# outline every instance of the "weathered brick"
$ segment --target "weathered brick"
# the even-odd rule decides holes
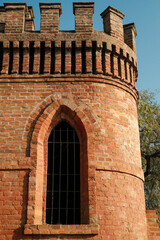
[[[17,4],[7,3],[0,10],[0,21],[5,23],[4,33],[0,33],[3,56],[0,68],[1,116],[0,129],[2,137],[0,141],[1,146],[0,153],[1,158],[0,165],[0,239],[70,239],[116,240],[159,239],[159,233],[156,213],[150,211],[147,215],[149,228],[147,237],[147,227],[143,185],[144,177],[141,167],[141,163],[137,117],[137,107],[138,94],[135,84],[137,77],[137,60],[135,48],[135,26],[131,24],[124,26],[124,37],[122,19],[124,15],[114,8],[110,7],[103,13],[105,33],[93,30],[93,21],[94,3],[89,3],[74,3],[75,25],[75,31],[59,31],[59,19],[61,12],[61,3],[40,3],[41,15],[41,31],[34,32],[34,18],[33,9],[25,4]],[[81,146],[81,225],[52,225],[46,224],[46,202],[48,139],[51,131],[59,122],[64,120],[70,123],[77,133]]]

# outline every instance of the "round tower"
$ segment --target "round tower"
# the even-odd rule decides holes
[[[138,94],[135,84],[137,80],[137,62],[135,38],[137,33],[134,23],[123,25],[124,14],[112,7],[108,7],[101,15],[104,26],[104,32],[93,30],[93,24],[94,2],[78,2],[73,4],[73,10],[75,17],[75,31],[59,31],[59,18],[62,12],[60,3],[40,3],[41,19],[41,31],[34,31],[34,16],[32,8],[23,3],[6,3],[0,9],[0,69],[1,73],[0,78],[3,96],[2,111],[4,111],[2,123],[5,127],[1,151],[1,155],[4,160],[1,164],[1,182],[4,192],[7,182],[13,197],[2,197],[3,205],[1,223],[4,227],[1,234],[4,239],[87,239],[102,240],[106,239],[115,240],[148,240],[144,196],[144,179],[141,164],[139,134],[137,116],[137,106]]]

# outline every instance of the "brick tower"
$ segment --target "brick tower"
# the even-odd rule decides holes
[[[138,93],[135,86],[137,78],[137,63],[135,39],[136,35],[136,29],[133,23],[124,26],[122,22],[124,15],[114,7],[109,7],[101,14],[104,26],[104,32],[93,30],[93,24],[94,2],[73,3],[73,10],[75,17],[75,31],[59,31],[59,18],[62,12],[60,3],[40,3],[41,19],[41,26],[40,31],[34,31],[34,15],[32,7],[28,7],[26,3],[5,3],[0,9],[0,56],[1,120],[0,179],[0,240],[21,239],[48,239],[141,240],[148,240],[144,195],[144,181],[141,163],[138,125],[137,120],[137,105]]]

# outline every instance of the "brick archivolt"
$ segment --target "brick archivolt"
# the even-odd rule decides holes
[[[88,105],[81,100],[76,99],[70,94],[60,93],[49,96],[35,108],[28,118],[25,129],[23,135],[23,142],[26,147],[26,157],[30,157],[32,153],[28,150],[32,150],[31,144],[35,145],[39,144],[43,144],[45,137],[50,133],[54,126],[53,118],[56,113],[56,119],[55,125],[57,125],[60,121],[64,120],[68,121],[71,125],[76,124],[73,122],[77,122],[80,126],[83,125],[81,132],[83,133],[84,131],[91,136],[93,135],[93,128],[95,133],[100,131],[100,127],[96,118],[92,112]],[[78,131],[77,134],[81,134]]]
[[[59,93],[59,94],[49,96],[33,111],[28,121],[24,135],[24,140],[25,146],[27,145],[26,151],[26,155],[30,156],[31,160],[31,164],[33,167],[30,172],[29,181],[29,200],[28,205],[27,224],[42,224],[44,220],[43,206],[43,202],[42,189],[45,184],[43,176],[45,176],[46,172],[47,160],[47,149],[48,137],[51,131],[59,122],[64,120],[68,122],[76,131],[79,137],[81,144],[81,152],[82,170],[88,168],[88,171],[85,171],[84,176],[86,172],[87,174],[86,179],[90,178],[89,187],[95,186],[95,175],[96,166],[95,159],[93,162],[96,147],[96,143],[100,137],[100,128],[98,123],[95,117],[88,106],[81,101],[79,101],[71,96]],[[90,212],[90,222],[94,223],[96,218],[96,214],[94,210],[94,213]],[[95,187],[92,190],[92,196],[95,197]],[[84,181],[84,188],[87,187]],[[93,204],[92,208],[95,209],[95,205]],[[37,181],[37,179],[41,179],[41,181]],[[30,147],[30,152],[27,151]],[[95,137],[95,132],[96,134],[96,140]]]

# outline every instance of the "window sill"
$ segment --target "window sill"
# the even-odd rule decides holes
[[[27,235],[97,235],[98,233],[98,225],[51,225],[47,224],[43,225],[30,225],[26,224],[24,227],[24,234]]]

